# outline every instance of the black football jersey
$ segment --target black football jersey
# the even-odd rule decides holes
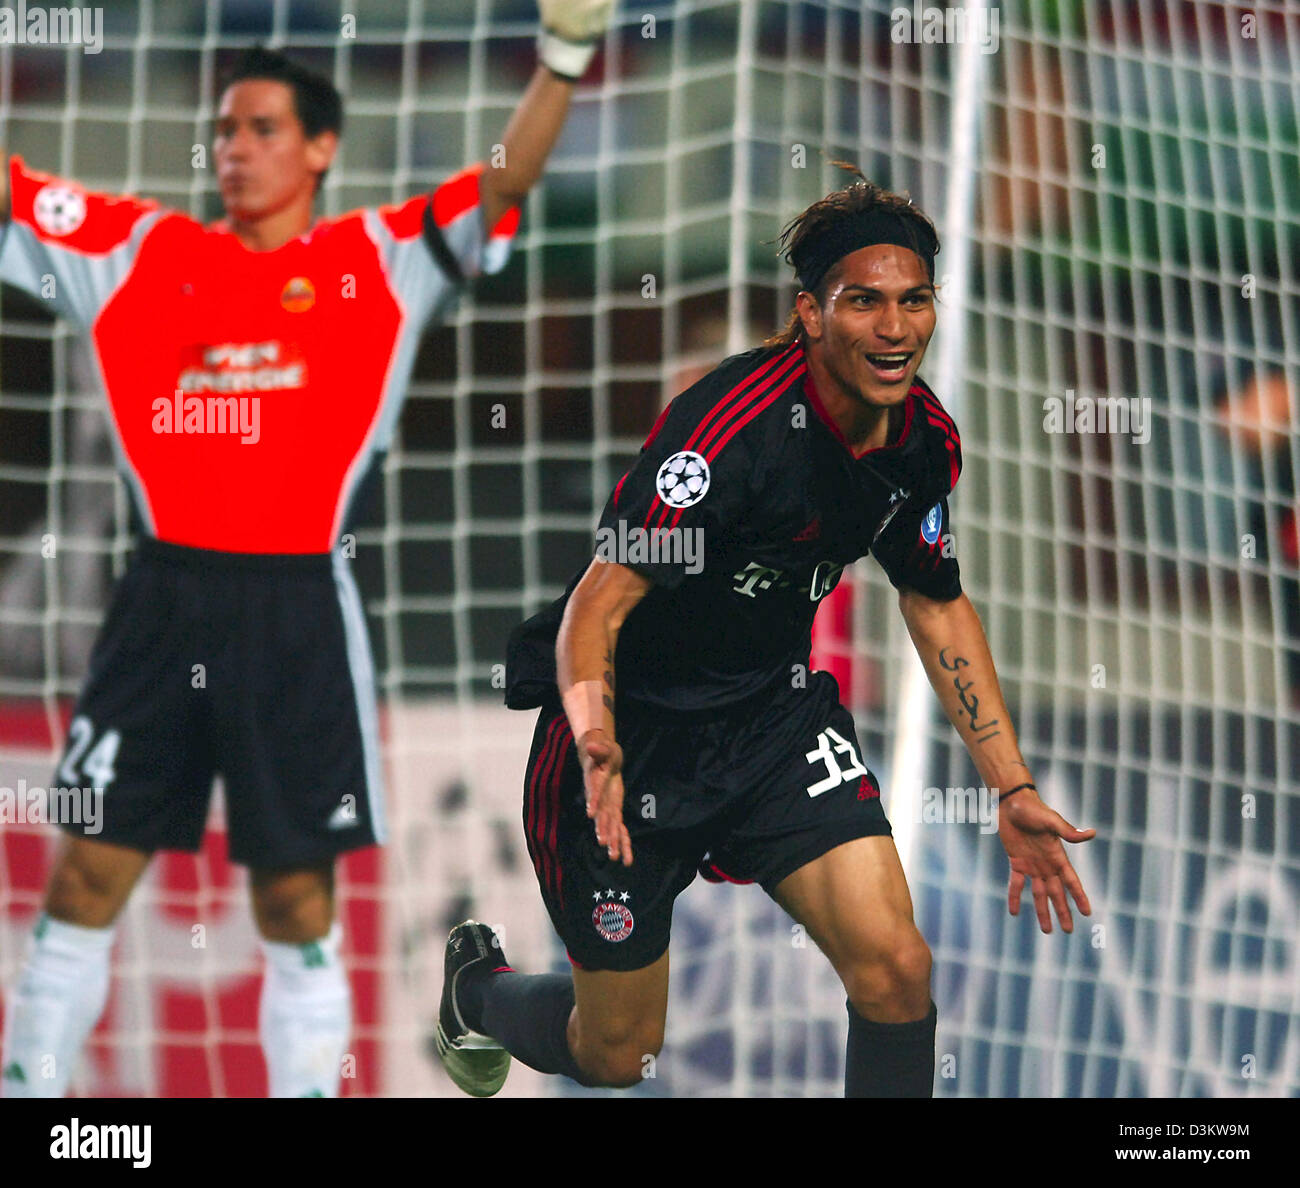
[[[871,552],[895,585],[946,601],[961,594],[947,499],[961,471],[958,429],[929,388],[917,378],[906,397],[903,427],[896,440],[856,458],[818,399],[799,342],[790,347],[762,348],[731,357],[671,402],[607,502],[596,536],[596,555],[640,571],[655,584],[622,624],[615,657],[618,707],[704,712],[728,709],[794,679],[797,665],[808,666],[812,624],[818,604],[836,585],[845,566]],[[507,662],[507,705],[525,709],[555,695],[555,641],[564,608],[581,572],[558,601],[517,628],[511,637]]]

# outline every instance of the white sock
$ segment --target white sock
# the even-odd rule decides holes
[[[266,964],[260,1004],[260,1034],[267,1065],[270,1097],[338,1096],[342,1062],[351,1027],[351,999],[349,982],[339,956],[342,933],[337,921],[326,938],[303,945],[262,941]]]
[[[40,915],[23,969],[7,1004],[0,1072],[0,1091],[5,1097],[58,1098],[65,1094],[84,1043],[104,1010],[110,983],[110,954],[116,928],[87,928]]]

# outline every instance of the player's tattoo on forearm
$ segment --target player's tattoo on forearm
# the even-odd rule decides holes
[[[984,743],[1001,733],[993,727],[999,726],[999,718],[979,720],[979,697],[973,692],[974,678],[963,679],[961,670],[970,666],[970,660],[957,654],[950,659],[947,654],[950,648],[945,647],[940,650],[938,658],[940,666],[946,671],[954,673],[953,684],[957,692],[960,705],[970,719],[970,727],[978,742]]]
[[[615,679],[613,669],[613,659],[612,650],[607,648],[604,654],[604,663],[605,667],[603,675],[605,687],[602,693],[603,703],[612,715],[614,711],[614,701]]]

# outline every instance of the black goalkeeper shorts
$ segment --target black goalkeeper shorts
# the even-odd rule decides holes
[[[197,851],[202,839],[215,775],[223,777],[230,857],[240,864],[269,869],[318,864],[342,852],[383,840],[384,825],[373,670],[360,599],[342,556],[234,554],[182,547],[144,539],[118,585],[92,654],[53,787],[93,788],[100,809],[98,822],[63,825],[71,833],[146,850]]]
[[[851,714],[839,704],[837,683],[827,673],[814,673],[806,689],[791,689],[740,713],[706,721],[645,715],[620,709],[615,728],[624,754],[624,817],[632,841],[633,865],[610,861],[587,816],[581,769],[567,719],[556,701],[541,708],[525,779],[524,822],[528,845],[547,909],[572,962],[582,969],[630,971],[649,966],[668,949],[673,901],[699,874],[714,881],[757,882],[770,894],[784,878],[837,846],[862,837],[891,834],[876,779],[863,763]]]

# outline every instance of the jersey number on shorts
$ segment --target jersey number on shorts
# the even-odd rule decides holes
[[[807,753],[806,757],[809,763],[824,762],[828,773],[826,777],[808,786],[806,791],[810,797],[816,797],[858,776],[868,775],[867,770],[861,763],[852,744],[833,729],[828,727],[818,734],[818,748]],[[848,756],[849,766],[842,769],[836,754]]]
[[[68,742],[65,757],[58,770],[58,778],[70,786],[80,786],[81,780],[77,771],[78,766],[95,788],[106,788],[116,776],[113,765],[121,740],[119,731],[113,729],[106,731],[95,746],[91,747],[95,732],[93,725],[87,717],[79,715],[70,722]]]

